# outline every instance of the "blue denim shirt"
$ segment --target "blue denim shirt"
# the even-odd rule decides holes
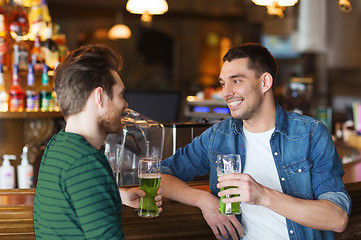
[[[285,194],[302,199],[326,199],[336,204],[350,214],[351,200],[345,189],[342,177],[344,173],[340,159],[328,130],[321,122],[309,117],[287,112],[277,104],[275,130],[270,139],[270,144],[282,189]],[[215,124],[204,132],[191,143],[180,149],[171,157],[162,161],[162,172],[173,175],[184,181],[192,180],[194,176],[201,176],[210,173],[209,183],[211,192],[216,196],[219,190],[216,186],[218,182],[216,171],[216,158],[218,154],[236,153],[241,155],[242,173],[246,158],[243,131],[243,121],[238,119],[229,118],[219,123]],[[302,226],[286,218],[289,238],[293,240],[333,239],[333,232],[316,230]],[[242,215],[236,217],[240,219]]]

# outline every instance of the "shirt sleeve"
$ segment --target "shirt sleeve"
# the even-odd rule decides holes
[[[107,161],[102,160],[98,153],[79,159],[64,175],[63,186],[65,194],[70,204],[73,208],[78,218],[78,223],[83,231],[86,239],[125,239],[121,227],[121,203],[120,196],[111,172],[110,166],[106,166]]]
[[[312,185],[316,199],[326,199],[338,205],[347,212],[350,214],[351,200],[347,192],[346,192],[342,177],[344,173],[341,160],[338,154],[333,141],[326,127],[322,123],[318,123],[312,139],[311,159],[313,160],[312,175]]]

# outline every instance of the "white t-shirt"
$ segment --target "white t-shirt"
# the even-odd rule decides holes
[[[258,183],[267,187],[282,192],[280,183],[276,167],[274,161],[270,145],[270,138],[275,129],[272,129],[266,132],[258,133],[254,133],[247,131],[243,126],[243,130],[245,135],[246,159],[244,169],[244,173],[246,173],[253,177]],[[241,223],[245,233],[244,240],[276,240],[289,239],[286,223],[286,218],[262,206],[246,204],[247,203],[241,203],[242,213],[242,219]]]

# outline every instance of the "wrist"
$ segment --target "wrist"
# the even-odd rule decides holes
[[[275,195],[277,191],[275,190],[264,187],[264,192],[263,192],[260,204],[261,205],[267,208],[271,208],[269,207],[273,205],[272,204],[275,198]]]
[[[206,191],[200,190],[199,189],[197,194],[196,192],[195,199],[195,203],[194,205],[200,209],[202,209],[205,205],[205,203],[208,203],[211,199],[212,198],[217,198],[210,193]],[[217,200],[218,202],[218,197]]]

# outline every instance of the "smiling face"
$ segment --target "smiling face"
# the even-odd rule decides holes
[[[228,61],[224,62],[222,69],[220,74],[219,81],[222,87],[222,93],[223,97],[227,104],[231,112],[232,117],[238,119],[249,120],[257,116],[257,113],[260,111],[263,100],[262,76],[257,76],[254,70],[248,69],[248,58],[241,58],[239,59],[235,59],[230,62]]]

